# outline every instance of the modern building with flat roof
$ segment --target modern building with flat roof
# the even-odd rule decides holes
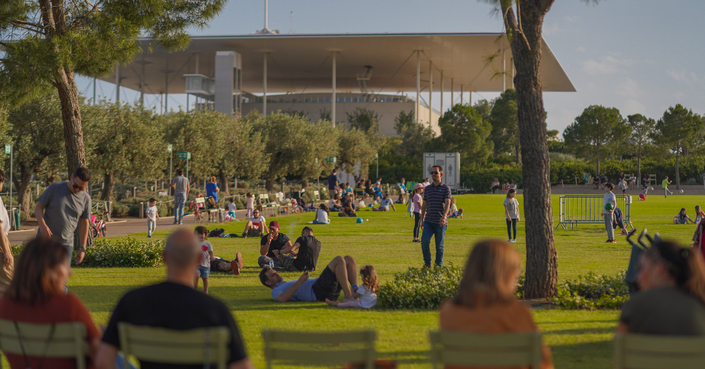
[[[437,132],[444,96],[450,93],[451,101],[456,101],[455,94],[460,94],[461,102],[466,93],[491,91],[500,92],[513,87],[513,66],[511,50],[503,36],[497,33],[450,33],[386,34],[258,34],[227,36],[195,36],[186,50],[169,53],[147,39],[138,40],[143,50],[130,64],[117,66],[114,75],[100,79],[117,84],[117,100],[120,86],[139,91],[141,101],[145,93],[160,94],[187,94],[187,100],[195,98],[196,108],[211,108],[226,114],[247,114],[255,109],[265,115],[277,111],[306,113],[313,121],[328,115],[338,124],[347,123],[347,114],[358,108],[370,109],[379,114],[381,132],[386,135],[395,135],[394,118],[402,111],[413,111],[419,123],[428,124]],[[575,91],[575,87],[544,40],[541,70],[544,91]],[[441,92],[439,101],[432,101],[435,92]],[[163,111],[169,111],[166,97]]]

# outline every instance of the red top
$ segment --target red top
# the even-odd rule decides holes
[[[56,323],[81,322],[87,327],[87,342],[100,338],[100,334],[87,309],[75,294],[51,295],[47,303],[40,306],[31,306],[14,302],[4,297],[0,297],[0,319],[29,323],[43,324]],[[45,358],[42,368],[63,369],[76,369],[75,359],[59,358]],[[25,368],[26,364],[22,355],[8,354],[7,358],[12,368]],[[38,357],[28,357],[30,367],[36,368],[42,359]],[[87,368],[94,368],[93,363],[87,358]]]

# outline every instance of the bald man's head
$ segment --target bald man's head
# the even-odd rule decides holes
[[[164,257],[168,269],[192,269],[194,264],[197,263],[201,256],[199,248],[199,243],[194,234],[189,229],[181,229],[174,232],[168,237],[164,251]]]

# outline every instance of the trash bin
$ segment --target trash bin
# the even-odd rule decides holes
[[[20,229],[20,216],[19,212],[15,212],[13,208],[14,221],[15,223],[15,229],[18,230]]]

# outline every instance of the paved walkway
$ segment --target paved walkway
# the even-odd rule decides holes
[[[107,224],[107,234],[109,237],[114,236],[121,236],[141,232],[147,232],[147,219],[128,218],[126,219],[115,219],[111,222]],[[36,222],[28,222],[25,226],[23,223],[23,229],[18,231],[11,231],[9,235],[10,244],[20,244],[36,237],[38,227]],[[195,227],[193,215],[184,216],[183,225],[173,224],[173,216],[163,217],[157,222],[156,230],[172,229],[182,227]],[[241,222],[243,229],[246,224],[241,221],[245,218],[246,210],[238,210],[236,213],[237,217]],[[211,223],[211,227],[215,228],[220,223]],[[272,213],[270,211],[266,211],[266,217]],[[207,223],[201,223],[208,227]]]

